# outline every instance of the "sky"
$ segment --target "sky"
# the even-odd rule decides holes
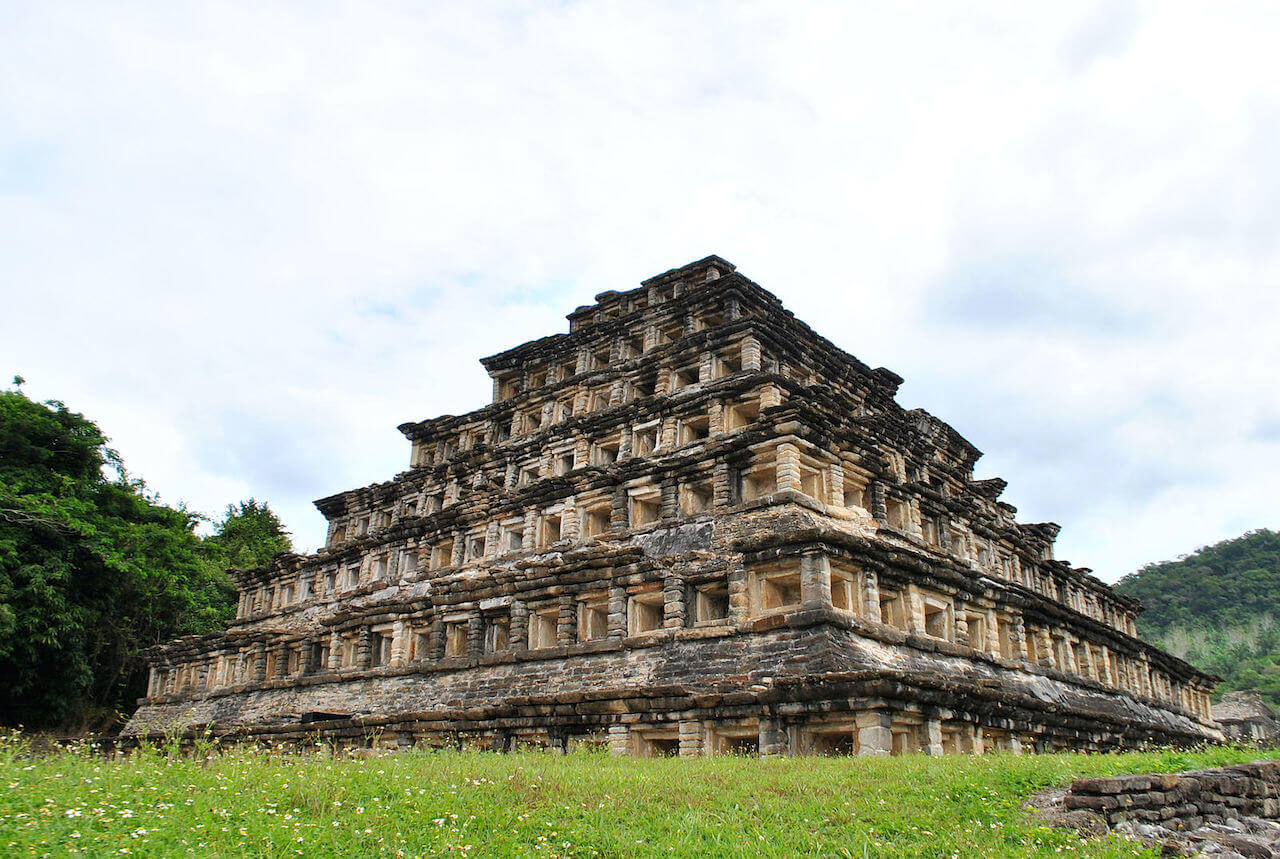
[[[409,447],[396,425],[485,406],[492,388],[477,359],[568,327],[564,315],[594,297],[715,252],[842,348],[905,377],[898,402],[936,414],[985,452],[975,476],[1005,478],[1021,521],[1061,523],[1057,555],[1108,580],[1256,527],[1280,527],[1280,158],[1280,8],[1270,2],[903,3],[717,2],[360,3],[0,1],[0,381],[19,373],[29,397],[60,400],[98,422],[128,465],[163,500],[213,514],[251,495],[278,510],[300,549],[315,549],[325,532],[313,499],[388,479],[408,467]]]

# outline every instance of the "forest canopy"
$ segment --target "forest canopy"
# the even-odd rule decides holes
[[[145,690],[146,670],[139,651],[184,635],[220,631],[234,615],[235,591],[225,571],[228,566],[260,566],[290,548],[289,537],[270,508],[252,499],[228,507],[211,537],[201,538],[195,531],[206,518],[183,507],[163,505],[141,480],[131,477],[97,424],[56,401],[36,403],[16,389],[0,391],[0,723],[64,730],[109,727],[133,709],[133,701]]]
[[[1201,549],[1181,559],[1147,565],[1117,582],[1116,591],[1141,599],[1147,608],[1138,619],[1139,634],[1202,668],[1224,678],[1218,693],[1240,689],[1259,688],[1272,703],[1280,707],[1280,582],[1280,533],[1261,529]]]

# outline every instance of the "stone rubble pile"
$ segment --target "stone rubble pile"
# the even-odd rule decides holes
[[[1259,857],[1280,857],[1280,761],[1260,761],[1228,767],[1167,774],[1125,776],[1077,780],[1061,800],[1063,812],[1057,823],[1093,833],[1109,829],[1161,849],[1164,855],[1182,856]]]

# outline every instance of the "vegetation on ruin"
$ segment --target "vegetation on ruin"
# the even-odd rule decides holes
[[[185,507],[164,505],[140,480],[130,476],[98,425],[59,402],[36,403],[16,389],[0,391],[0,723],[71,730],[112,725],[145,689],[145,667],[138,655],[142,649],[184,635],[222,630],[234,613],[235,591],[225,572],[226,565],[248,561],[255,564],[290,545],[274,512],[252,500],[230,508],[210,538],[202,539],[194,530],[205,518]]]
[[[6,855],[132,855],[479,856],[1012,856],[1071,855],[1104,857],[1148,855],[1136,844],[1114,837],[1084,841],[1072,832],[1036,826],[1023,805],[1034,792],[1085,777],[1217,766],[1257,758],[1257,751],[1221,748],[1198,752],[1163,751],[1117,755],[972,756],[876,758],[757,758],[638,759],[610,757],[602,752],[499,754],[425,751],[361,757],[205,748],[189,758],[155,749],[108,761],[84,747],[34,756],[27,741],[13,734],[0,743],[0,775],[9,786],[0,805],[0,842]]]
[[[1205,670],[1224,677],[1217,694],[1238,689],[1260,689],[1273,705],[1280,706],[1280,562],[1280,533],[1262,528],[1202,549],[1178,560],[1150,564],[1122,579],[1116,586],[1118,592],[1141,599],[1147,608],[1137,621],[1140,635]]]

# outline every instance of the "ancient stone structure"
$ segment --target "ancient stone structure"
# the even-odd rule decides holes
[[[410,468],[391,480],[317,501],[331,524],[327,547],[312,556],[280,556],[271,567],[234,573],[241,594],[237,621],[223,634],[182,640],[153,651],[149,695],[125,731],[130,737],[180,728],[296,740],[316,735],[341,742],[476,744],[501,750],[525,743],[561,748],[595,742],[629,754],[979,752],[992,749],[1098,749],[1221,738],[1208,709],[1212,678],[1134,637],[1138,604],[1052,555],[1058,525],[1016,523],[1000,479],[974,480],[978,451],[945,422],[894,402],[901,378],[842,352],[783,309],[778,299],[714,256],[647,280],[636,290],[604,293],[569,315],[569,332],[535,340],[482,361],[493,380],[493,403],[475,412],[401,425],[412,446]]]
[[[1220,702],[1212,707],[1212,716],[1220,726],[1228,740],[1241,743],[1266,747],[1280,747],[1280,716],[1268,705],[1260,692],[1256,690],[1242,690],[1224,693]]]
[[[1046,823],[1074,828],[1085,834],[1101,834],[1111,829],[1158,849],[1166,856],[1280,857],[1280,770],[1280,761],[1258,761],[1226,767],[1169,774],[1135,775],[1076,780],[1066,792],[1046,792],[1032,801]]]

